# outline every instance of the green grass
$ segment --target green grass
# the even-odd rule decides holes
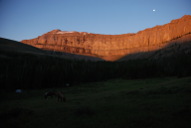
[[[146,79],[130,80],[116,79],[103,82],[89,83],[73,86],[66,88],[51,88],[54,90],[64,90],[67,100],[66,102],[59,102],[54,98],[50,98],[47,100],[43,99],[43,93],[46,91],[52,89],[36,90],[25,90],[20,95],[13,92],[5,92],[1,91],[0,108],[1,128],[13,127],[14,128],[91,128],[162,128],[191,128],[191,77],[176,79],[178,78],[162,78]]]

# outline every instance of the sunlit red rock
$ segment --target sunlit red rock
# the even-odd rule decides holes
[[[56,29],[34,39],[28,40],[24,40],[21,42],[27,44],[43,49],[57,51],[72,53],[76,54],[92,56],[99,57],[104,59],[113,61],[118,59],[128,54],[139,52],[143,52],[155,50],[159,49],[165,46],[170,42],[180,37],[191,33],[191,15],[186,15],[179,19],[173,20],[169,23],[161,26],[156,26],[152,28],[149,28],[134,34],[111,35],[91,34],[93,33],[71,31],[71,32],[63,31]]]

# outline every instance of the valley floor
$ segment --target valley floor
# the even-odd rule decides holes
[[[172,77],[170,78],[159,78],[147,79],[129,80],[117,79],[100,82],[85,84],[62,88],[32,90],[25,90],[21,93],[9,92],[1,91],[0,104],[0,112],[1,128],[49,128],[191,128],[191,77],[179,78]],[[47,100],[44,99],[43,94],[49,90],[63,90],[68,101],[64,102],[58,102],[56,98],[52,97]]]

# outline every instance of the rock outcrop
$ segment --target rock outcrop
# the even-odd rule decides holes
[[[106,60],[113,61],[118,59],[129,54],[140,52],[145,52],[159,49],[164,47],[174,40],[186,35],[191,34],[191,15],[186,15],[181,18],[174,20],[167,24],[146,29],[137,33],[133,34],[111,35],[94,34],[85,32],[76,32],[74,31],[70,32],[58,30],[54,30],[47,33],[34,39],[20,41],[23,43],[31,45],[38,48],[49,50],[64,52],[83,55],[98,57]]]

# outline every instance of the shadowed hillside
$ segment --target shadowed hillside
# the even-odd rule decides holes
[[[118,78],[129,79],[149,78],[156,77],[165,77],[170,76],[185,77],[191,75],[191,61],[190,42],[184,43],[175,43],[170,45],[165,48],[158,51],[139,53],[132,55],[134,59],[124,58],[125,61],[108,62],[106,61],[83,61],[86,59],[75,59],[69,55],[67,59],[63,56],[62,58],[62,53],[57,53],[49,51],[44,51],[31,47],[28,48],[27,46],[19,43],[2,39],[1,41],[4,41],[8,43],[2,43],[0,53],[0,84],[0,88],[4,89],[27,88],[41,88],[58,87],[62,87],[69,83],[74,85],[78,85],[80,83],[89,82],[104,81],[110,79]],[[25,46],[27,50],[32,52],[25,52]],[[4,49],[8,46],[7,51]],[[179,40],[183,40],[180,37]],[[56,54],[61,54],[61,55],[54,55]],[[74,56],[77,58],[79,56]],[[23,50],[23,52],[19,52]]]
[[[15,41],[7,39],[1,38],[0,39],[0,52],[4,51],[5,52],[11,52],[26,53],[40,54],[44,54],[45,53],[44,51],[29,45],[25,44]]]
[[[15,41],[7,39],[1,38],[0,39],[0,54],[1,52],[0,58],[2,57],[6,58],[14,56],[19,56],[25,54],[29,54],[35,56],[45,56],[61,58],[66,59],[74,59],[96,61],[100,61],[103,59],[98,59],[100,58],[86,56],[78,55],[67,53],[52,51],[44,50],[34,47],[30,45],[25,44]]]

